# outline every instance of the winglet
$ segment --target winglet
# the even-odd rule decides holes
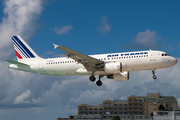
[[[54,49],[56,49],[58,46],[59,45],[53,44],[54,45]]]

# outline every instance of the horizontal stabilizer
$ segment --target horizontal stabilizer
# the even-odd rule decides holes
[[[3,59],[6,61],[12,64],[19,65],[24,65],[28,66],[30,65],[26,64],[12,60],[8,59]]]

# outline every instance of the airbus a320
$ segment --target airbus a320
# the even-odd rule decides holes
[[[61,76],[82,75],[90,75],[89,80],[93,82],[95,81],[98,86],[102,86],[101,78],[105,76],[109,79],[113,79],[117,81],[124,81],[129,80],[129,71],[152,70],[153,79],[156,79],[155,70],[157,69],[166,68],[174,65],[177,63],[177,59],[162,51],[149,50],[143,51],[128,52],[118,53],[103,54],[89,55],[85,55],[83,54],[68,48],[64,46],[61,46],[54,44],[54,48],[58,48],[65,52],[66,57],[44,59],[38,56],[24,40],[19,36],[13,36],[12,39],[13,44],[17,58],[17,61],[12,60],[8,59],[3,59],[10,63],[9,68],[28,72],[41,74]],[[99,79],[96,81],[95,75],[99,75]]]

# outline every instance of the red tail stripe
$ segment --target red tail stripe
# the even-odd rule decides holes
[[[23,57],[15,50],[16,55],[19,59],[23,59]]]

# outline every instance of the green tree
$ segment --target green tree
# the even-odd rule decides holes
[[[165,107],[162,105],[160,105],[158,109],[159,110],[165,110]]]
[[[112,120],[121,120],[119,116],[114,116]]]

